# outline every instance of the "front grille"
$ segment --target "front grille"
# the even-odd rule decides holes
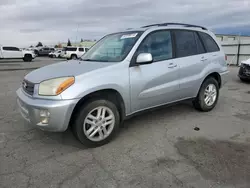
[[[33,95],[34,91],[34,86],[35,84],[30,82],[26,80],[23,80],[22,85],[23,90],[30,95]]]
[[[245,69],[249,71],[250,69],[250,65],[245,65]]]

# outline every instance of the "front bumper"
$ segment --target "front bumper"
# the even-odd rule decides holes
[[[250,80],[250,70],[246,70],[246,68],[240,67],[238,74],[238,77],[246,80]]]
[[[42,130],[56,132],[61,132],[65,131],[68,127],[68,126],[73,110],[79,99],[67,100],[50,100],[33,98],[24,93],[22,89],[21,88],[17,90],[17,103],[21,114],[23,118],[33,126],[34,126]],[[41,121],[42,117],[41,118],[40,112],[45,110],[49,112],[48,123],[44,125]]]

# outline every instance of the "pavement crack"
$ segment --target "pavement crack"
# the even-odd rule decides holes
[[[92,157],[93,155],[93,160],[105,171],[108,175],[109,176],[114,180],[117,185],[119,185],[118,181],[115,177],[111,171],[107,170],[101,162],[102,161],[98,161],[93,153],[91,151]]]
[[[72,174],[68,176],[65,177],[62,181],[58,183],[58,188],[61,188],[65,182],[73,179],[79,175],[82,171],[84,169],[80,169],[78,170]]]

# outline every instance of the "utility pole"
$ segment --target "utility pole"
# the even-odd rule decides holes
[[[79,24],[77,24],[76,36],[75,43],[76,45],[77,41],[77,38],[79,26]]]
[[[237,60],[236,63],[238,67],[239,65],[240,51],[241,44],[240,37],[241,34],[239,32],[238,41],[238,45],[237,56]]]

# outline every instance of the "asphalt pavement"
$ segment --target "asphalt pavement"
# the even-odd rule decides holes
[[[43,132],[28,125],[21,117],[16,107],[16,96],[15,92],[24,77],[30,70],[0,71],[0,78],[0,187],[21,187],[25,188],[46,187],[68,187],[72,188],[97,187],[107,188],[118,187],[125,188],[150,187],[175,188],[179,187],[206,188],[216,187],[221,188],[246,188],[250,187],[250,84],[241,82],[237,77],[238,67],[230,67],[229,82],[220,91],[220,98],[216,107],[213,111],[205,113],[197,112],[189,102],[136,116],[126,122],[116,139],[104,146],[92,149],[83,147],[73,136],[70,130],[63,133],[55,133]],[[40,64],[53,63],[41,59]]]
[[[61,61],[64,61],[64,59],[56,58],[40,57],[36,57],[30,62],[25,62],[21,59],[14,59],[16,60],[10,59],[8,60],[4,59],[0,60],[0,71],[8,71],[25,70],[33,70],[47,65]]]

